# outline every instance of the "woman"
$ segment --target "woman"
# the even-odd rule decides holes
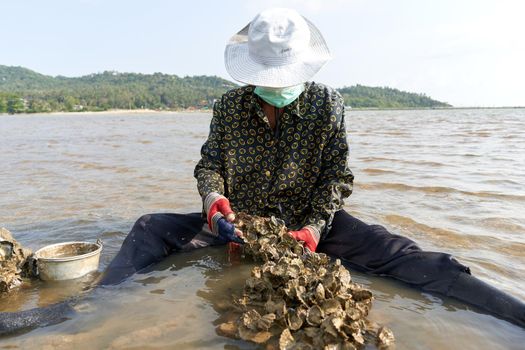
[[[472,276],[469,269],[447,254],[423,251],[410,239],[389,233],[383,226],[365,224],[342,210],[344,199],[351,194],[353,176],[347,165],[348,149],[345,126],[344,101],[338,93],[329,87],[309,81],[331,57],[326,44],[317,27],[291,9],[270,9],[259,14],[244,28],[232,37],[225,50],[226,68],[233,78],[248,85],[226,92],[215,105],[208,138],[201,150],[202,157],[195,169],[199,192],[203,199],[203,214],[146,214],[137,221],[118,254],[109,266],[101,283],[106,284],[118,283],[128,276],[175,251],[182,251],[230,242],[242,243],[242,233],[232,225],[237,210],[260,216],[275,216],[284,220],[293,237],[303,242],[308,249],[339,258],[354,268],[373,274],[392,277],[428,291],[454,297],[525,327],[525,304]]]

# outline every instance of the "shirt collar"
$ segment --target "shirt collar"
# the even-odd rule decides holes
[[[258,100],[258,98],[253,91],[255,87],[251,86],[250,87],[249,93],[250,91],[249,100],[249,108],[250,114],[253,113],[259,117],[264,120],[268,120]]]

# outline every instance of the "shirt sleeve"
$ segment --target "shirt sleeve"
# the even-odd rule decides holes
[[[210,131],[207,139],[201,149],[201,158],[194,170],[194,176],[197,180],[197,185],[199,193],[204,200],[210,193],[215,192],[224,195],[224,179],[223,175],[224,169],[222,161],[222,136],[224,132],[221,122],[223,111],[222,102],[218,101],[214,105],[213,110],[213,114],[210,126]]]
[[[348,153],[349,153],[344,116],[344,101],[340,94],[336,93],[334,98],[330,102],[327,107],[327,112],[330,116],[330,128],[335,128],[331,137],[322,151],[322,161],[321,173],[316,188],[311,197],[311,214],[304,225],[314,230],[317,235],[322,239],[330,229],[332,221],[336,211],[340,210],[344,204],[344,199],[348,197],[352,193],[354,176],[348,166]]]

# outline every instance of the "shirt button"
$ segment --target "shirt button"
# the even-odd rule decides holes
[[[267,177],[270,177],[271,176],[271,172],[267,170],[265,173]]]

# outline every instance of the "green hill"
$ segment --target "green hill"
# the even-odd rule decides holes
[[[370,87],[359,85],[349,87],[345,87],[338,90],[345,99],[345,104],[354,108],[435,108],[452,107],[449,104],[434,100],[423,94],[410,93],[387,87]]]
[[[182,77],[160,73],[151,74],[106,72],[71,78],[60,76],[54,77],[43,75],[22,67],[12,67],[0,65],[0,113],[27,113],[61,111],[99,111],[111,109],[140,109],[177,110],[191,108],[211,108],[214,100],[227,90],[239,86],[232,82],[215,76],[202,76]],[[423,95],[407,93],[395,89],[358,86],[339,89],[345,98],[346,104],[354,107],[377,108],[446,107],[450,106],[431,99]]]

